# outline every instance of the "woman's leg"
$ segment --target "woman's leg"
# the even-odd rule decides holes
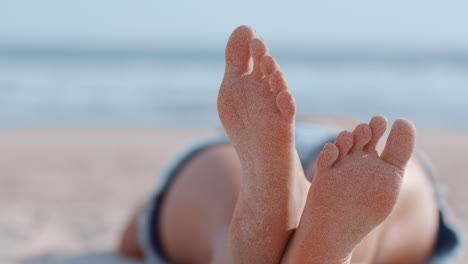
[[[170,186],[161,209],[160,215],[161,219],[159,228],[163,250],[172,263],[211,263],[215,260],[224,260],[216,263],[229,263],[230,259],[227,248],[227,234],[240,189],[242,177],[242,170],[236,154],[231,145],[219,145],[207,149],[197,154],[189,160],[175,177],[175,181]]]
[[[358,263],[374,263],[378,264],[405,263],[424,263],[432,254],[434,249],[437,233],[439,220],[438,211],[432,184],[417,160],[413,158],[408,164],[405,178],[399,198],[394,209],[388,218],[379,226],[370,233],[358,246],[353,255],[352,261]]]
[[[234,209],[239,193],[242,176],[242,169],[236,153],[230,144],[213,146],[197,153],[184,164],[167,191],[159,214],[160,218],[159,237],[165,256],[173,263],[231,263],[230,251],[227,247],[227,236]],[[122,238],[117,248],[117,252],[123,256],[140,259],[144,257],[144,253],[138,239],[138,218],[144,208],[140,205],[135,211],[123,233]]]
[[[201,152],[192,158],[179,173],[169,190],[161,211],[161,240],[165,252],[173,263],[231,263],[230,252],[228,248],[227,238],[230,222],[242,181],[242,170],[235,152],[231,145],[220,145]],[[407,167],[400,196],[393,211],[384,223],[371,232],[359,245],[354,253],[352,261],[359,263],[414,263],[427,258],[431,254],[438,226],[438,212],[431,184],[428,178],[416,159],[411,159]],[[136,257],[142,254],[137,251],[122,250],[124,244],[129,249],[138,249],[137,230],[131,224],[125,235],[119,251],[122,255]],[[136,215],[132,222],[136,224]]]
[[[309,184],[305,177],[295,146],[295,101],[288,89],[284,76],[275,60],[269,55],[267,46],[261,39],[255,38],[254,29],[242,25],[234,31],[229,40],[226,49],[226,69],[218,97],[218,112],[222,123],[237,153],[236,164],[242,177],[243,183],[232,201],[235,208],[233,215],[229,214],[223,224],[222,230],[229,229],[228,236],[222,235],[220,239],[217,232],[218,222],[211,216],[224,217],[214,206],[202,207],[196,201],[210,200],[216,202],[221,198],[215,195],[226,195],[227,191],[221,187],[199,192],[201,189],[193,187],[201,183],[209,183],[211,188],[217,181],[200,179],[190,184],[189,190],[178,188],[178,181],[183,178],[184,168],[171,187],[177,190],[175,197],[187,207],[173,210],[173,203],[167,202],[162,208],[161,226],[168,224],[168,228],[161,228],[162,239],[168,246],[177,245],[183,249],[184,254],[172,256],[183,262],[193,259],[200,259],[204,262],[213,258],[213,253],[209,244],[203,243],[228,238],[232,258],[235,262],[250,263],[279,263],[290,236],[297,226],[305,201],[305,197]],[[191,167],[188,163],[190,173],[207,177],[214,174],[216,178],[231,173],[216,164],[206,168]],[[164,216],[166,210],[170,216],[174,213],[194,215],[189,224],[182,225],[187,218],[177,216],[166,222]],[[165,237],[164,233],[173,225],[181,224],[177,232]],[[195,236],[202,241],[196,244],[186,242],[186,234]],[[223,203],[219,210],[226,211],[226,204]],[[172,199],[169,193],[167,199]],[[167,254],[171,257],[171,250]]]
[[[419,263],[426,259],[432,254],[435,244],[439,222],[439,210],[437,206],[436,197],[431,177],[417,158],[413,157],[409,160],[406,168],[402,186],[398,200],[392,212],[389,216],[381,225],[376,228],[360,242],[353,255],[352,262],[361,263]],[[350,130],[361,123],[357,120],[340,117],[306,116],[301,120],[331,128],[345,128]],[[306,174],[309,180],[313,176],[315,169],[315,161],[312,161],[307,168]],[[383,150],[385,145],[381,142],[377,148],[380,154]]]
[[[122,234],[118,242],[116,250],[120,255],[132,258],[139,259],[144,259],[144,253],[139,241],[138,219],[144,209],[144,203],[137,206],[131,215],[129,220],[122,232]]]
[[[434,249],[437,233],[439,226],[439,211],[436,200],[433,184],[430,179],[430,177],[420,164],[417,158],[413,157],[407,165],[406,173],[403,186],[397,203],[394,209],[388,218],[381,226],[382,237],[375,255],[374,262],[383,264],[392,263],[421,263],[430,256]]]
[[[291,235],[297,226],[305,203],[305,197],[309,184],[306,179],[295,146],[295,123],[296,105],[280,67],[269,53],[264,41],[255,37],[254,29],[243,25],[234,31],[229,39],[226,49],[226,69],[218,95],[218,112],[221,122],[237,153],[242,167],[243,181],[230,225],[229,242],[234,263],[279,263],[282,257],[282,253]]]
[[[270,66],[263,64],[263,68],[255,66],[251,77],[245,77],[245,72],[249,70],[249,44],[257,64],[266,53],[261,51],[263,43],[254,40],[250,29],[244,27],[231,37],[226,56],[228,63],[226,71],[229,78],[225,79],[222,86],[226,90],[221,98],[223,107],[230,105],[232,109],[224,111],[229,114],[237,111],[237,116],[245,119],[243,124],[252,123],[247,127],[235,126],[230,118],[221,118],[236,145],[237,153],[244,162],[242,167],[237,154],[227,145],[210,148],[192,158],[184,167],[171,185],[161,209],[161,222],[159,227],[163,248],[170,259],[176,263],[228,263],[231,259],[230,252],[234,248],[238,259],[259,263],[263,261],[278,262],[294,226],[294,220],[302,210],[300,205],[306,194],[298,189],[308,188],[308,183],[296,186],[302,180],[294,174],[299,173],[294,164],[297,160],[289,149],[294,140],[290,140],[290,117],[285,121],[280,120],[280,114],[294,116],[294,107],[284,81],[280,73],[272,76],[269,89],[261,74],[276,72],[277,66],[270,57]],[[367,242],[360,247],[364,261],[371,261],[374,256],[386,256],[382,252],[395,243],[385,242],[389,228],[382,228],[387,225],[382,226],[362,241]],[[407,215],[403,209],[402,213],[394,213],[393,221],[388,220],[388,226],[399,229],[398,223],[405,223]],[[260,182],[248,183],[249,188],[238,199],[242,179],[254,179],[257,172]],[[276,98],[276,102],[265,97],[271,96],[268,91],[275,92],[275,86],[279,87],[282,95]],[[264,177],[269,174],[278,174],[283,169],[282,178]],[[232,220],[234,207],[242,208],[241,212]],[[241,86],[247,85],[249,89],[242,87],[235,88],[238,83],[235,78],[242,78]],[[281,156],[282,150],[278,146],[285,143],[287,155]],[[275,215],[282,210],[288,215],[284,219]],[[254,225],[238,225],[246,219]],[[401,203],[402,208],[406,208],[406,198],[396,203]],[[233,239],[228,250],[228,235]],[[245,109],[254,109],[254,113],[247,113]],[[240,93],[249,93],[234,100]],[[255,94],[258,87],[267,88],[262,90]],[[246,139],[257,139],[246,144]],[[420,214],[415,212],[416,222]],[[273,255],[275,261],[267,260]],[[256,209],[251,215],[253,205]],[[280,179],[287,181],[281,184]],[[266,139],[264,146],[260,144]],[[259,120],[249,120],[254,117]],[[269,210],[274,207],[279,210]],[[264,199],[271,196],[271,200]],[[251,41],[258,43],[252,45]],[[251,131],[243,136],[246,131]],[[279,191],[275,187],[281,187]]]

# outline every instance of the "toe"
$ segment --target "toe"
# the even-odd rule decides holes
[[[269,85],[271,90],[275,92],[275,93],[279,93],[280,92],[288,89],[287,83],[282,72],[278,70],[275,71],[269,75],[268,80]]]
[[[336,161],[339,155],[339,150],[335,144],[331,143],[327,143],[319,154],[317,158],[316,164],[316,168],[321,169],[319,168],[324,168],[329,167]]]
[[[352,151],[358,151],[362,150],[365,145],[368,144],[372,136],[372,132],[370,127],[366,124],[360,124],[354,129],[353,134],[353,141],[354,139],[353,146],[351,150]]]
[[[395,121],[393,125],[386,143],[386,145],[382,153],[381,158],[385,161],[401,169],[404,169],[414,150],[415,144],[415,140],[416,130],[414,125],[411,121],[404,119],[400,119]]]
[[[386,117],[382,115],[377,115],[372,118],[369,124],[370,127],[372,132],[372,136],[369,142],[365,147],[366,152],[367,151],[375,151],[378,143],[380,139],[387,129],[388,121]]]
[[[225,56],[226,62],[226,73],[233,74],[241,75],[250,72],[250,43],[255,36],[254,30],[251,27],[243,25],[245,26],[240,26],[234,30],[229,39],[226,48],[226,52]]]
[[[268,55],[263,58],[261,65],[261,71],[265,76],[269,75],[275,71],[280,70],[279,66],[275,60],[271,55]]]
[[[251,41],[250,46],[250,53],[252,57],[254,62],[252,74],[259,75],[261,75],[261,66],[263,59],[268,52],[268,49],[264,41],[258,38],[255,38]]]
[[[278,108],[284,116],[285,115],[289,119],[294,118],[296,111],[296,105],[294,97],[292,95],[289,90],[284,90],[278,94],[276,98],[276,103]]]
[[[338,147],[339,151],[339,155],[338,160],[341,160],[349,151],[353,145],[353,135],[351,132],[347,131],[343,131],[336,137],[335,141],[335,145]]]

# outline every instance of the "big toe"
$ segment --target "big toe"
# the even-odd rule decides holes
[[[400,169],[404,169],[414,150],[415,146],[415,140],[416,130],[414,125],[411,121],[404,119],[400,119],[395,121],[393,125],[385,146],[384,150],[381,156],[384,161],[400,168]]]
[[[253,28],[245,25],[240,26],[234,30],[229,39],[227,44],[225,53],[226,65],[226,73],[241,75],[250,72],[250,57],[251,59],[249,48],[250,50],[250,44],[252,40],[255,36],[255,32]]]

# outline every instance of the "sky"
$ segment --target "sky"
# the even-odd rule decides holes
[[[380,1],[371,0],[331,1],[255,1],[247,0],[231,1],[213,0],[187,1],[136,0],[83,0],[77,1],[55,0],[28,1],[24,0],[0,0],[0,44],[54,44],[95,45],[101,43],[119,45],[199,45],[224,43],[230,32],[239,24],[248,24],[254,26],[259,34],[267,40],[285,44],[298,43],[302,45],[370,45],[468,49],[468,1],[406,0]]]

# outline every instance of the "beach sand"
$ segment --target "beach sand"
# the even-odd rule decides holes
[[[73,254],[91,251],[110,250],[115,247],[122,228],[133,207],[146,198],[158,181],[158,172],[178,150],[193,140],[208,134],[213,130],[204,128],[176,129],[149,128],[143,129],[117,129],[113,128],[93,129],[64,128],[54,129],[0,129],[0,234],[0,263],[14,263],[22,259],[53,253]],[[468,179],[466,175],[468,171],[468,132],[424,130],[418,133],[418,148],[426,152],[432,159],[440,175],[448,201],[464,230],[468,230],[468,190]],[[453,263],[467,263],[468,256],[465,252]]]

